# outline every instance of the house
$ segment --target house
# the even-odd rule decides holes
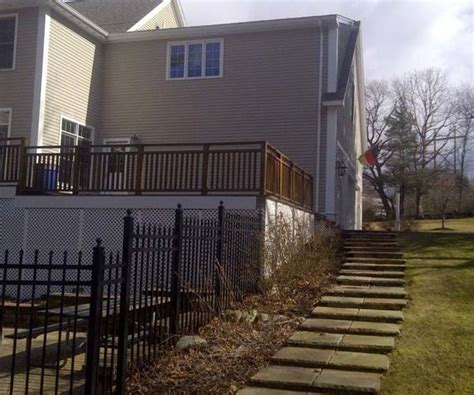
[[[0,140],[0,180],[5,185],[18,183],[18,190],[0,193],[16,201],[15,206],[68,207],[90,206],[109,207],[126,198],[124,206],[164,205],[183,201],[190,205],[206,207],[225,197],[228,205],[238,207],[254,207],[262,204],[262,198],[288,205],[303,211],[320,214],[346,228],[360,228],[362,211],[362,167],[356,160],[366,147],[363,62],[360,23],[338,15],[188,27],[179,0],[2,0],[0,4]]]

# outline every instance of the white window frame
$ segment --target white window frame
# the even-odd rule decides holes
[[[77,128],[79,128],[79,126],[83,126],[88,128],[91,129],[91,145],[93,145],[95,140],[95,128],[91,126],[86,124],[85,122],[81,122],[74,119],[74,118],[63,115],[61,115],[60,118],[59,130],[60,130],[59,136],[58,145],[61,146],[62,133],[65,133],[70,136],[75,138],[75,145],[78,145],[78,142],[80,138],[78,134],[78,129],[76,135],[70,134],[72,133],[67,132],[62,129],[63,120],[69,121],[69,122],[77,124]]]
[[[15,19],[15,32],[13,54],[13,58],[12,67],[10,68],[0,68],[0,72],[16,71],[16,57],[17,51],[18,31],[18,19],[19,21],[18,13],[13,13],[15,14],[6,14],[0,15],[0,19],[5,19],[14,17]]]
[[[185,41],[180,41],[168,42],[167,49],[166,79],[170,81],[183,80],[205,79],[209,79],[222,78],[224,75],[224,38],[216,38],[214,39],[195,40]],[[219,75],[213,76],[205,76],[206,68],[206,43],[220,43],[220,54]],[[185,45],[184,72],[184,77],[170,78],[171,64],[171,47],[179,45]],[[188,77],[188,62],[189,46],[194,44],[202,44],[202,55],[201,59],[202,71],[202,75],[194,77]]]
[[[12,108],[0,108],[0,112],[8,112],[9,115],[7,127],[7,137],[5,138],[10,138],[11,134],[12,115]]]

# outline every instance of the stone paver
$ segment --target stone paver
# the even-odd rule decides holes
[[[360,286],[342,285],[338,285],[328,290],[326,294],[328,295],[337,296],[365,297],[372,296],[372,297],[393,298],[406,298],[406,292],[403,287],[392,287],[370,286],[366,285]]]
[[[298,391],[284,390],[273,389],[265,388],[251,387],[247,387],[237,392],[238,395],[323,395],[323,393],[317,392]]]
[[[364,276],[353,276],[341,275],[336,278],[338,283],[342,284],[359,285],[377,285],[398,286],[402,286],[406,283],[404,279],[394,278],[387,278]]]
[[[401,309],[407,305],[407,297],[405,289],[405,261],[400,253],[395,233],[359,232],[348,232],[344,240],[346,261],[337,280],[338,284],[327,291],[316,308],[311,312],[312,317],[305,320],[282,349],[273,356],[271,365],[259,371],[250,381],[256,386],[240,390],[239,395],[288,395],[329,393],[379,393],[381,374],[389,368],[389,359],[387,355],[395,346],[395,337],[401,333],[399,323],[405,319]]]
[[[386,322],[397,322],[405,320],[403,314],[399,311],[389,310],[367,309],[334,307],[318,306],[312,312],[313,317],[329,318],[348,319],[365,321]]]
[[[342,266],[343,269],[356,270],[368,270],[385,271],[390,270],[399,271],[403,271],[407,268],[405,264],[387,264],[383,265],[372,263],[344,263]]]
[[[334,296],[323,296],[320,302],[320,305],[325,306],[341,307],[345,307],[377,309],[398,310],[402,308],[406,307],[407,303],[406,299],[380,298],[374,298]]]
[[[334,333],[348,333],[372,335],[393,336],[399,335],[400,329],[397,324],[372,322],[358,321],[315,318],[309,318],[299,327],[302,329],[312,331],[322,331]]]
[[[324,369],[313,384],[313,387],[320,390],[328,390],[346,392],[379,393],[380,389],[380,379],[381,375],[376,373],[360,372]]]
[[[312,384],[321,373],[322,369],[307,368],[287,366],[271,365],[266,368],[262,369],[250,379],[253,384],[265,385],[284,389],[299,390],[304,390],[311,389]]]
[[[340,271],[340,275],[349,276],[375,277],[388,278],[398,278],[403,279],[405,276],[405,272],[401,271],[398,272],[394,271],[390,271],[382,270],[378,271],[372,270],[351,270],[343,269]]]
[[[372,353],[366,353],[347,351],[337,351],[330,349],[321,349],[297,347],[284,347],[271,358],[273,362],[287,366],[297,366],[319,368],[328,368],[364,371],[382,372],[388,369],[388,357],[384,355]]]
[[[287,344],[288,346],[299,347],[307,347],[324,348],[365,352],[374,352],[385,353],[391,351],[394,347],[394,341],[393,337],[383,336],[377,336],[357,335],[333,333],[302,331],[297,331],[288,339]]]
[[[287,342],[288,345],[296,346],[313,347],[327,347],[338,348],[339,345],[344,337],[344,334],[340,334],[320,332],[302,331],[297,331],[291,336]]]

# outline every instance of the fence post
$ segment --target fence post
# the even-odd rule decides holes
[[[130,292],[130,284],[132,260],[133,235],[134,223],[131,210],[127,210],[127,214],[124,218],[123,243],[122,254],[121,282],[120,299],[120,309],[119,332],[118,346],[117,363],[117,374],[116,393],[119,395],[125,394],[125,381],[127,374],[127,362],[128,340]]]
[[[218,223],[217,246],[216,257],[214,274],[215,300],[215,310],[218,314],[221,310],[222,286],[222,280],[220,274],[224,274],[223,266],[224,236],[224,212],[225,210],[223,202],[221,200],[218,210]]]
[[[202,195],[207,195],[208,191],[208,179],[209,157],[209,153],[210,145],[206,143],[203,147],[203,160],[201,188]]]
[[[93,258],[90,307],[89,316],[89,321],[87,337],[86,376],[85,389],[85,393],[93,395],[96,394],[98,383],[97,384],[99,357],[100,349],[102,309],[104,272],[105,260],[104,248],[101,245],[101,240],[97,238],[97,243],[93,250]]]
[[[181,307],[181,299],[180,295],[181,291],[181,276],[182,256],[183,234],[183,210],[181,204],[178,204],[178,207],[175,212],[175,221],[173,243],[173,253],[171,279],[171,301],[170,324],[170,333],[175,336],[179,331],[179,318]]]

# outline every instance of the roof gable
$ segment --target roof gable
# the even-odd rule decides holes
[[[125,32],[163,2],[163,0],[88,0],[62,1],[96,24],[107,31],[112,33]]]

